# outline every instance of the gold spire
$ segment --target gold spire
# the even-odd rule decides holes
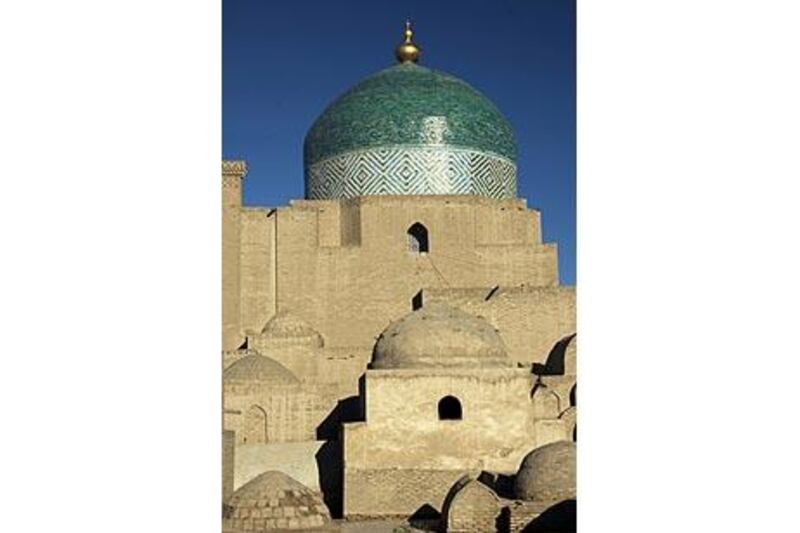
[[[405,24],[404,38],[404,42],[397,46],[395,51],[397,60],[401,63],[412,62],[416,63],[421,53],[421,49],[412,41],[413,33],[411,26],[411,22],[407,20]]]

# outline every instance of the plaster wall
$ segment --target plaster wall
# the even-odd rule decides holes
[[[285,443],[248,444],[237,444],[235,451],[235,474],[233,479],[234,491],[261,473],[268,470],[277,470],[285,473],[316,492],[320,490],[318,467],[316,457],[325,442],[312,440],[308,441]]]
[[[412,370],[368,370],[366,376],[366,425],[345,425],[345,451],[348,468],[378,468],[382,467],[436,469],[471,469],[513,472],[535,442],[533,413],[530,397],[533,378],[527,369],[481,369]],[[439,420],[438,402],[449,394],[461,401],[463,418],[459,420]]]

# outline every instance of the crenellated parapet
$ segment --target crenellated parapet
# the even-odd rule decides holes
[[[222,176],[234,175],[241,178],[245,176],[248,170],[246,161],[242,160],[222,160]]]
[[[248,170],[246,161],[242,160],[222,160],[222,182],[223,188],[234,187],[238,187],[241,185],[241,181],[246,175]]]

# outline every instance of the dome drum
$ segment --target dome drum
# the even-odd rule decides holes
[[[323,160],[308,167],[306,178],[306,190],[308,199],[345,198],[375,194],[394,195],[441,195],[464,194],[480,195],[497,199],[516,198],[516,165],[504,157],[475,150],[421,145],[416,146],[398,146],[352,151]]]

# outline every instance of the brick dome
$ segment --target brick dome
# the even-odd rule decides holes
[[[227,368],[223,373],[223,381],[227,383],[237,381],[264,384],[275,386],[287,385],[292,386],[301,383],[298,379],[290,370],[271,358],[255,354],[244,356]]]
[[[330,520],[330,513],[318,494],[289,476],[279,471],[266,471],[236,490],[225,508],[224,527],[237,530],[256,531],[303,529],[321,526]]]
[[[380,336],[374,348],[371,368],[377,369],[400,368],[487,367],[508,367],[514,365],[509,358],[503,341],[493,326],[485,320],[444,304],[430,304],[405,316],[389,326]]]
[[[515,492],[518,499],[544,502],[571,499],[576,498],[576,444],[571,441],[559,441],[545,445],[534,450],[525,457],[516,476],[515,485]]]
[[[267,344],[271,347],[294,346],[307,346],[313,348],[323,347],[323,340],[321,335],[306,322],[299,317],[285,310],[277,313],[266,323],[260,334],[260,340],[262,344]]]

